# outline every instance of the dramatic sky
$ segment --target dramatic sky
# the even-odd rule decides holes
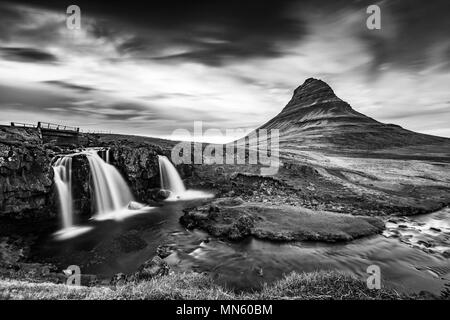
[[[239,128],[250,129],[262,124],[281,111],[291,97],[294,89],[311,76],[326,81],[340,98],[350,103],[354,109],[383,122],[394,123],[415,131],[450,137],[450,6],[448,0],[419,1],[415,0],[362,1],[206,0],[185,0],[101,2],[60,0],[56,1],[0,1],[0,123],[45,121],[78,126],[86,130],[110,130],[114,132],[163,137],[170,137],[174,130],[182,128],[192,131],[194,121],[203,121],[203,129],[214,128],[221,130]],[[366,26],[366,7],[377,3],[381,9],[381,30],[368,30]],[[81,9],[81,30],[69,30],[66,26],[66,7],[76,3]],[[204,140],[223,141],[216,132]]]

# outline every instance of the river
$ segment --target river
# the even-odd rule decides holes
[[[90,231],[78,237],[61,241],[55,240],[51,233],[42,235],[32,250],[32,256],[38,261],[52,262],[61,267],[72,265],[79,265],[83,273],[97,275],[101,278],[108,278],[117,273],[133,273],[141,264],[155,255],[157,247],[163,243],[175,247],[174,252],[165,260],[176,270],[192,270],[209,273],[216,282],[238,290],[251,290],[259,288],[264,282],[272,282],[293,271],[338,270],[352,273],[363,280],[369,276],[366,272],[368,265],[378,265],[381,271],[382,283],[401,292],[417,293],[423,290],[438,294],[446,287],[450,287],[450,259],[443,256],[441,251],[450,250],[450,208],[432,214],[414,217],[397,223],[387,222],[387,231],[383,234],[361,239],[347,243],[330,244],[310,242],[276,243],[249,238],[241,242],[233,243],[212,238],[202,231],[187,231],[178,221],[184,207],[196,205],[196,201],[167,203],[162,207],[150,209],[146,212],[121,221],[88,221],[87,224],[92,227]],[[145,241],[146,246],[137,250],[120,248],[118,239],[125,234],[133,236],[123,239],[133,244],[133,239],[138,238]],[[432,252],[429,245],[425,250],[422,243],[428,244],[432,243],[436,251]]]

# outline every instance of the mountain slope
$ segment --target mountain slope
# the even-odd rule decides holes
[[[450,144],[450,139],[422,134],[403,129],[399,126],[379,122],[356,111],[347,103],[336,96],[331,88],[324,81],[310,78],[295,90],[292,98],[282,111],[278,115],[258,129],[280,129],[280,147],[281,151],[308,149],[337,152],[348,151],[367,152],[389,148],[394,148],[409,146]]]

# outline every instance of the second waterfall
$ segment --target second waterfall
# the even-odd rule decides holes
[[[85,151],[90,166],[91,174],[93,181],[93,186],[95,197],[96,211],[96,218],[101,219],[107,215],[127,208],[129,203],[134,200],[130,190],[125,181],[118,171],[114,166],[107,163],[98,155],[98,150],[92,149]]]

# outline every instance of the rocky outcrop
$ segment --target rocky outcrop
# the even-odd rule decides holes
[[[279,241],[322,241],[326,242],[347,241],[362,237],[379,233],[384,229],[384,223],[380,219],[371,217],[354,216],[346,214],[340,214],[323,211],[315,211],[300,207],[281,205],[267,205],[259,203],[245,203],[239,198],[233,199],[218,199],[210,204],[194,208],[185,209],[185,214],[180,218],[180,222],[188,229],[200,228],[214,236],[236,241],[251,236],[261,239]]]
[[[158,159],[157,155],[164,155],[170,157],[170,149],[161,147],[150,143],[137,143],[130,140],[120,140],[109,146],[111,151],[111,162],[122,174],[127,181],[134,195],[138,201],[146,203],[163,200],[168,196],[166,192],[160,190],[160,176]],[[182,178],[191,175],[193,169],[188,165],[180,165],[177,168]]]
[[[163,154],[161,148],[152,145],[146,144],[135,145],[131,143],[126,143],[122,141],[111,146],[112,163],[116,166],[128,182],[131,189],[138,201],[148,202],[148,201],[152,200],[152,194],[148,194],[148,190],[155,188],[159,186],[159,168],[157,156],[159,154]]]
[[[52,193],[53,177],[53,171],[51,167],[51,160],[54,154],[53,151],[44,148],[38,130],[33,128],[0,127],[0,217],[20,218],[25,216],[30,217],[41,217],[55,214],[55,200]]]
[[[72,187],[73,205],[74,213],[77,215],[86,216],[90,216],[94,213],[95,207],[93,199],[94,199],[91,180],[89,163],[85,155],[77,155],[72,158]]]

